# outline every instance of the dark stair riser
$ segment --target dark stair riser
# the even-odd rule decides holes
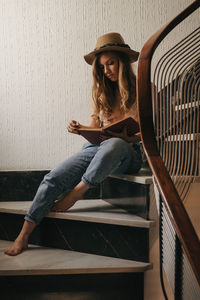
[[[113,299],[118,300],[124,299],[129,300],[143,300],[144,278],[143,273],[122,273],[117,274],[89,274],[75,275],[39,276],[22,276],[0,277],[1,287],[1,300],[41,300],[48,299],[52,300],[63,299],[67,300],[72,299],[77,300],[81,299],[94,300],[109,300]]]
[[[102,199],[108,202],[113,205],[118,206],[132,213],[140,216],[148,220],[149,204],[149,184],[145,184],[135,183],[119,179],[109,177],[102,183],[101,187]]]
[[[149,262],[149,232],[148,228],[131,227],[107,224],[57,219],[45,218],[32,234],[29,242],[38,245],[51,247],[70,250],[106,256],[121,258],[145,262]],[[24,221],[24,216],[15,214],[0,213],[0,239],[11,240],[15,239]]]
[[[0,172],[0,201],[32,201],[43,178],[49,171],[45,170],[43,171],[16,171],[4,172]],[[90,189],[85,193],[84,198],[87,199],[100,198],[100,184],[96,188]]]

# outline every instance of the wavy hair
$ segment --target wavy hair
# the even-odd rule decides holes
[[[104,114],[108,116],[112,114],[112,109],[115,99],[114,97],[115,95],[116,82],[113,82],[107,78],[104,74],[103,70],[99,66],[99,60],[101,53],[94,59],[92,67],[93,67],[93,77],[92,96],[95,107],[95,115],[99,115],[99,111],[103,111]],[[118,83],[119,91],[121,96],[120,109],[122,113],[126,113],[132,106],[136,100],[136,77],[132,69],[129,58],[127,55],[121,52],[112,51],[118,58],[119,62],[119,66]]]

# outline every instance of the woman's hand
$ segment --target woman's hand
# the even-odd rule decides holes
[[[124,140],[129,143],[134,142],[132,143],[137,142],[141,141],[140,140],[140,134],[139,132],[131,136],[130,137],[127,133],[127,127],[125,126],[122,131],[118,133],[110,131],[107,130],[107,131],[109,134],[110,135],[114,137],[118,137],[123,139]]]
[[[78,129],[81,125],[80,123],[74,120],[72,120],[67,124],[67,128],[68,132],[76,134],[79,134]]]

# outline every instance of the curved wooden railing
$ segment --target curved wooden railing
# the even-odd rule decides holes
[[[141,136],[145,153],[154,176],[156,184],[163,202],[168,219],[169,218],[179,242],[180,242],[180,247],[187,258],[199,285],[200,285],[200,246],[199,239],[183,204],[179,193],[175,185],[172,177],[162,156],[162,154],[159,148],[158,138],[155,127],[156,127],[152,109],[154,100],[152,94],[156,91],[153,91],[154,87],[152,84],[151,71],[152,58],[158,46],[164,39],[175,27],[189,16],[200,7],[200,0],[194,2],[178,15],[170,22],[157,31],[145,44],[142,49],[139,57],[137,81],[138,107]]]

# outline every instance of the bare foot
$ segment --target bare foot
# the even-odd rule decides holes
[[[60,212],[65,212],[76,203],[76,201],[80,200],[83,196],[86,191],[87,191],[89,187],[84,183],[81,181],[68,195],[55,203],[51,210],[51,211]]]
[[[5,254],[12,256],[15,256],[19,254],[24,250],[28,248],[28,242],[27,240],[20,237],[19,236],[9,248],[5,250]]]

